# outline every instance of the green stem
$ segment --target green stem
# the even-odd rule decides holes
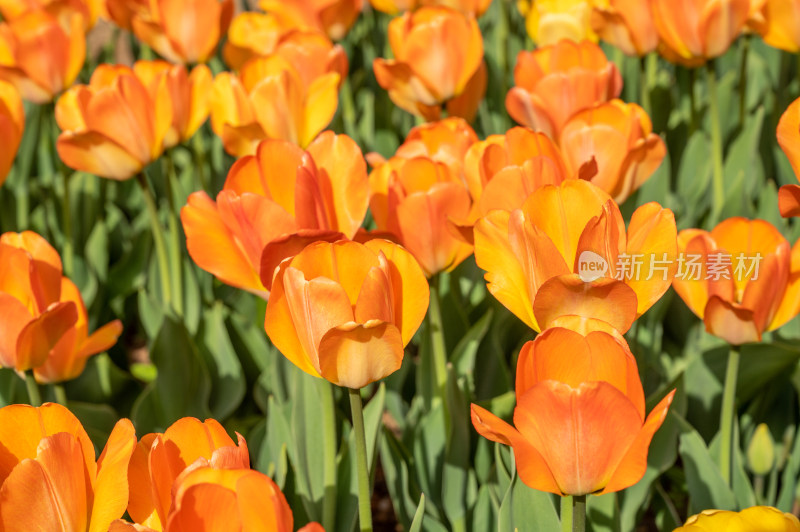
[[[182,255],[178,217],[178,213],[173,188],[173,184],[177,179],[173,160],[171,155],[168,151],[166,158],[168,169],[165,182],[169,208],[169,221],[168,221],[170,237],[169,249],[170,259],[170,276],[172,281],[174,304],[176,312],[179,316],[183,316]]]
[[[142,172],[136,176],[142,190],[149,216],[156,249],[158,263],[161,276],[163,300],[166,305],[172,307],[172,292],[168,259],[162,228],[158,218],[158,212],[156,204],[146,178]]]
[[[572,532],[573,514],[573,509],[572,496],[561,496],[561,509],[560,513],[561,525],[561,532]]]
[[[650,85],[648,77],[648,58],[643,56],[640,60],[640,76],[641,106],[649,117],[652,110],[650,92]]]
[[[735,401],[740,354],[740,346],[731,346],[729,353],[724,385],[721,410],[720,428],[721,432],[720,451],[720,469],[721,475],[726,484],[730,486],[731,482],[732,458],[735,415]]]
[[[202,190],[209,192],[208,183],[205,176],[206,156],[201,127],[201,129],[196,132],[192,139],[192,150],[195,172]]]
[[[577,495],[572,497],[573,520],[572,529],[573,532],[585,532],[586,524],[586,495]]]
[[[690,108],[689,139],[692,135],[697,129],[697,124],[698,120],[697,115],[697,109],[695,85],[696,83],[696,69],[693,68],[688,70],[689,80],[689,88]]]
[[[23,139],[16,160],[15,171],[18,190],[16,210],[17,222],[17,230],[21,231],[28,228],[29,223],[30,199],[31,179],[31,172],[33,161],[39,141],[39,136],[46,114],[42,105],[32,105],[30,110]]]
[[[747,108],[747,67],[750,44],[750,35],[746,35],[742,38],[741,49],[741,57],[739,78],[740,82],[739,89],[739,103],[740,125],[743,129],[745,123]]]
[[[364,425],[362,405],[360,390],[354,389],[349,389],[349,394],[353,423],[353,428],[355,435],[357,471],[359,518],[360,532],[372,532],[372,520],[370,486],[370,475],[367,457],[366,440]]]
[[[32,369],[25,372],[25,381],[30,405],[37,407],[42,404],[41,396],[38,385],[34,377]]]
[[[62,199],[63,229],[64,236],[63,251],[63,260],[64,276],[71,277],[73,273],[73,258],[74,254],[73,249],[72,217],[69,184],[69,174],[64,164],[59,164],[62,177],[64,191]]]
[[[440,397],[444,398],[447,375],[447,353],[442,320],[440,295],[441,275],[437,275],[430,283],[430,300],[428,314],[428,326],[430,334],[434,368],[434,374],[437,393]]]
[[[324,489],[323,512],[323,529],[328,530],[334,530],[335,526],[336,506],[336,448],[337,444],[336,425],[336,415],[333,384],[323,379],[317,379],[322,402],[323,422],[324,466],[323,475]]]
[[[723,209],[725,196],[723,166],[723,142],[720,122],[717,83],[717,77],[713,61],[707,62],[707,78],[708,82],[711,128],[713,175],[712,221],[715,223],[718,219]]]
[[[68,401],[65,389],[63,385],[59,383],[55,383],[57,384],[53,384],[53,390],[55,397],[56,402],[62,406],[66,406]]]

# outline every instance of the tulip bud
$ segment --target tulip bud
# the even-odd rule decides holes
[[[763,423],[758,425],[749,443],[746,453],[748,467],[755,475],[765,475],[771,472],[775,463],[775,445],[767,425]]]

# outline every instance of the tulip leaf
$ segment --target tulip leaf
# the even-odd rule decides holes
[[[6,406],[11,404],[27,402],[27,397],[21,398],[25,393],[25,387],[23,382],[17,374],[11,368],[0,368],[0,407]]]
[[[218,302],[210,309],[205,312],[199,336],[203,339],[200,345],[200,351],[203,356],[208,367],[212,383],[210,399],[210,406],[213,416],[219,420],[225,419],[233,413],[244,398],[246,385],[241,365],[229,337],[223,316],[224,309],[222,304]]]
[[[737,506],[735,495],[722,479],[720,472],[709,451],[699,434],[694,429],[682,433],[679,439],[679,450],[683,463],[689,495],[689,514],[695,514],[705,509],[712,508],[724,510],[734,510]]]
[[[412,522],[409,528],[409,532],[421,532],[424,519],[425,505],[425,498],[424,494],[421,494],[419,504],[416,511]]]

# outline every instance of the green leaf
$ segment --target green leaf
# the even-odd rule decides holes
[[[425,506],[425,497],[423,493],[420,497],[420,501],[414,516],[414,518],[409,528],[409,532],[421,532],[424,518]]]
[[[246,385],[240,362],[234,350],[225,325],[223,305],[218,302],[210,309],[205,311],[200,334],[202,341],[200,350],[204,357],[210,373],[212,384],[210,399],[211,412],[216,419],[221,420],[231,415],[241,403],[246,391]]]
[[[717,467],[700,435],[693,429],[680,434],[679,452],[683,461],[687,485],[690,498],[689,514],[693,515],[705,509],[735,510],[737,506],[735,497],[733,493],[723,480]]]

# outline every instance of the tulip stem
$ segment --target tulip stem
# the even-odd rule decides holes
[[[161,276],[163,300],[167,307],[172,307],[172,297],[169,267],[168,262],[165,242],[161,225],[158,218],[158,212],[156,204],[146,178],[143,173],[138,173],[137,179],[141,187],[144,197],[150,220],[157,256]]]
[[[33,370],[29,370],[24,372],[27,391],[28,396],[30,405],[36,407],[40,406],[42,403],[41,396],[38,385],[33,374]]]
[[[359,532],[372,532],[372,521],[369,470],[366,445],[366,439],[363,416],[362,402],[359,389],[349,389],[349,396],[353,421],[353,429],[355,434],[359,512]]]
[[[336,415],[333,385],[324,379],[317,379],[321,398],[323,414],[323,438],[324,468],[323,472],[324,488],[323,517],[323,529],[328,530],[334,530],[335,526],[336,504],[336,446],[337,442],[336,427]]]
[[[55,383],[57,384],[53,384],[53,390],[56,402],[61,405],[66,406],[68,401],[64,386],[59,383]]]
[[[562,496],[561,499],[560,515],[561,525],[561,532],[572,532],[573,514],[573,496]]]
[[[586,495],[576,495],[572,497],[572,508],[573,512],[572,519],[573,519],[572,528],[572,532],[585,532],[586,524]]]
[[[640,75],[641,105],[647,115],[651,116],[652,107],[651,106],[650,83],[648,69],[648,64],[649,62],[647,57],[642,57],[640,60]]]
[[[721,432],[720,451],[719,457],[720,461],[720,473],[725,483],[730,486],[731,482],[733,439],[733,432],[735,417],[735,401],[740,354],[740,346],[732,345],[729,352],[722,399],[720,427]]]
[[[73,273],[73,254],[71,208],[69,185],[69,175],[65,166],[61,162],[60,167],[64,188],[62,201],[63,227],[64,238],[63,247],[63,260],[64,276],[71,277]]]
[[[739,78],[740,82],[739,91],[739,102],[740,126],[743,130],[746,117],[747,107],[747,70],[750,42],[750,35],[744,35],[741,41],[741,57]]]
[[[444,398],[447,375],[447,353],[442,320],[440,295],[441,281],[441,275],[437,275],[430,283],[430,300],[428,314],[428,325],[430,333],[434,367],[434,373],[436,388],[438,395]]]
[[[174,308],[179,316],[183,316],[182,269],[182,257],[178,218],[173,184],[177,179],[175,168],[171,153],[167,152],[166,159],[168,170],[165,182],[169,208],[169,221],[168,221],[170,237],[169,254],[170,252],[170,277],[173,282],[174,294]]]
[[[711,215],[712,220],[714,224],[719,217],[723,209],[725,196],[723,166],[723,142],[720,122],[716,71],[713,61],[709,61],[706,67],[709,93],[709,103],[711,126],[712,156],[713,168],[713,203]]]

